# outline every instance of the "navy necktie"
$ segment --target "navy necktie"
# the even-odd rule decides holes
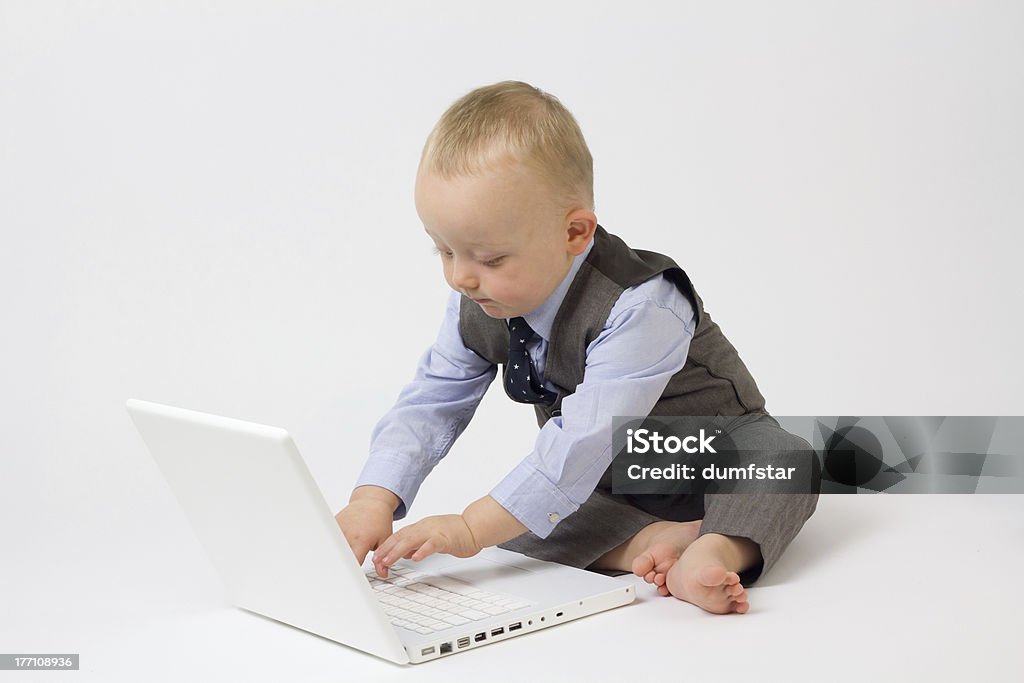
[[[527,343],[531,341],[536,334],[521,316],[508,320],[510,339],[508,359],[505,376],[505,391],[513,400],[523,403],[539,403],[550,404],[556,399],[556,394],[544,388],[538,378],[526,348]]]

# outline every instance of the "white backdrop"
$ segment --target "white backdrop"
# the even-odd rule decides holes
[[[0,0],[0,315],[0,408],[4,435],[0,477],[1,651],[69,651],[100,614],[129,619],[148,610],[187,609],[220,598],[220,586],[123,408],[130,396],[286,427],[293,434],[331,506],[338,510],[363,462],[372,426],[391,404],[436,332],[448,289],[413,207],[413,178],[424,137],[448,104],[472,88],[504,79],[524,80],[556,95],[577,117],[594,155],[596,212],[602,225],[634,246],[670,254],[687,270],[710,311],[745,359],[775,414],[1024,415],[1019,262],[1024,204],[1023,8],[1012,2],[831,2],[629,3],[608,2],[256,3],[252,2],[70,3]],[[412,513],[454,512],[489,489],[530,447],[537,428],[530,408],[509,403],[497,388],[486,397],[472,425],[424,487]]]

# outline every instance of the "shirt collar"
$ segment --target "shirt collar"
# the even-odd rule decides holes
[[[549,342],[554,321],[558,311],[572,282],[594,245],[593,238],[583,252],[575,257],[568,272],[559,285],[545,301],[532,311],[523,316],[529,326],[545,340]]]

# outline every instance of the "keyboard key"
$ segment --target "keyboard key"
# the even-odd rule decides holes
[[[467,595],[468,593],[476,590],[471,586],[456,580],[445,577],[431,577],[427,582],[433,586],[459,595]]]
[[[490,615],[494,615],[501,614],[505,612],[510,611],[506,608],[501,606],[496,605],[492,605],[487,607],[483,608],[483,610]]]
[[[470,609],[468,609],[463,611],[459,612],[460,615],[468,619],[473,621],[485,618],[489,616],[487,613]]]

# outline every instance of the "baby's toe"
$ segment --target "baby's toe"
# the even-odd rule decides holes
[[[635,558],[632,564],[632,570],[635,575],[644,577],[650,582],[646,577],[653,574],[656,562],[652,554],[648,551],[640,554]]]
[[[702,568],[697,574],[698,583],[706,587],[710,587],[721,586],[725,583],[729,573],[721,565],[709,565]]]

